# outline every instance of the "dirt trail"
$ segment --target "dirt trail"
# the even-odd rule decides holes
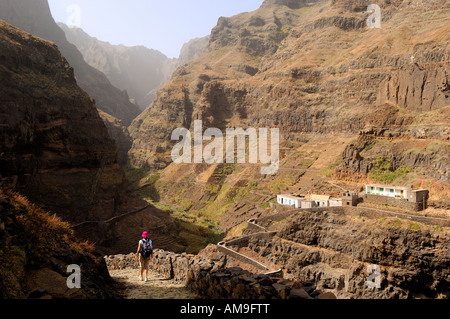
[[[196,295],[184,286],[184,284],[175,282],[171,280],[166,279],[156,272],[149,271],[147,283],[139,279],[139,270],[133,269],[125,269],[123,270],[110,270],[110,274],[114,279],[123,284],[126,288],[124,292],[124,298],[127,299],[195,299]]]

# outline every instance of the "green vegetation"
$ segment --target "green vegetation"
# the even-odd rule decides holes
[[[155,201],[159,200],[159,195],[156,185],[161,175],[157,174],[149,174],[145,169],[141,168],[125,167],[125,173],[127,178],[131,183],[137,194],[143,199],[147,201]]]
[[[262,204],[261,203],[260,208],[266,209],[270,207],[270,203],[268,202]]]
[[[334,174],[334,170],[332,169],[323,169],[319,171],[319,175],[321,176],[328,177],[332,177]]]
[[[284,191],[290,186],[294,184],[296,181],[296,179],[292,177],[278,177],[266,184],[271,193],[275,194],[279,194]]]
[[[445,146],[442,143],[435,141],[430,143],[424,148],[416,147],[405,151],[405,154],[420,154],[429,155],[434,154],[437,156],[445,150]]]
[[[369,174],[369,177],[378,181],[385,183],[392,183],[396,180],[400,178],[404,177],[411,172],[410,168],[406,166],[394,171],[391,166],[389,159],[382,157],[377,157],[374,162],[374,167]]]
[[[186,246],[185,253],[196,254],[202,249],[205,248],[208,244],[213,243],[215,244],[222,240],[224,233],[211,222],[204,218],[200,218],[190,213],[183,212],[176,210],[171,213],[171,215],[176,221],[180,230],[180,237],[184,239]]]
[[[340,159],[339,159],[333,163],[328,166],[329,169],[334,169],[338,166],[342,164],[343,161],[341,157]]]
[[[218,194],[221,188],[221,186],[220,184],[212,183],[208,183],[210,184],[206,184],[203,189],[205,193],[209,194],[210,195],[214,195]]]
[[[417,231],[418,230],[420,230],[420,225],[418,224],[419,223],[411,222],[409,226],[409,229]]]
[[[313,164],[315,160],[311,159],[303,159],[297,164],[300,166],[304,167],[308,167],[308,168]]]
[[[236,167],[235,164],[224,164],[224,166],[219,168],[218,175],[220,179],[220,182],[223,183],[227,177],[227,176],[231,174],[235,171]]]
[[[181,201],[181,207],[184,211],[188,211],[193,205],[193,201],[190,199],[189,199],[186,198]]]
[[[392,225],[390,226],[397,227],[401,227],[402,225],[402,221],[398,219],[394,222],[390,224]]]
[[[39,269],[48,266],[54,256],[54,252],[64,247],[65,250],[69,249],[77,253],[91,254],[95,247],[89,242],[79,242],[73,238],[74,234],[69,224],[28,201],[25,197],[10,191],[5,191],[0,188],[0,197],[5,198],[7,202],[2,213],[5,217],[0,217],[0,224],[4,225],[4,221],[8,220],[8,227],[3,227],[0,239],[0,299],[21,298],[20,294],[26,288],[26,272],[32,269]]]
[[[307,12],[313,8],[311,7],[301,7],[303,8],[295,9],[295,10],[297,13],[302,14],[306,13]]]

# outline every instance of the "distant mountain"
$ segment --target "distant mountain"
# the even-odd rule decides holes
[[[141,46],[135,46],[131,47],[122,45],[113,45],[91,36],[80,28],[73,28],[61,23],[57,23],[65,33],[68,41],[76,46],[83,56],[85,61],[91,66],[99,70],[105,74],[114,86],[127,91],[130,98],[136,100],[137,104],[143,109],[150,105],[154,99],[154,95],[149,93],[158,89],[170,79],[170,77],[176,66],[176,59],[170,59],[161,52]]]
[[[209,41],[209,36],[204,36],[206,37],[192,39],[183,45],[182,49],[180,50],[180,54],[177,63],[178,66],[182,65],[200,56],[204,53],[205,53],[208,47]]]
[[[32,34],[55,43],[74,69],[77,82],[81,88],[91,95],[96,101],[97,107],[103,111],[123,121],[124,125],[129,125],[131,122],[141,111],[137,105],[130,102],[127,92],[114,87],[105,75],[100,71],[92,67],[86,63],[78,49],[66,39],[65,34],[55,22],[51,14],[47,0],[0,0],[0,18],[12,25]]]

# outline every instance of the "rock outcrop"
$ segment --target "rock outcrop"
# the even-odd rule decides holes
[[[248,246],[262,256],[280,266],[286,278],[314,282],[320,289],[333,292],[339,298],[381,298],[385,299],[400,298],[448,298],[450,291],[447,265],[449,261],[448,250],[449,240],[447,226],[438,231],[430,225],[413,222],[407,219],[398,219],[369,210],[338,207],[317,211],[300,211],[279,217],[273,216],[258,221],[258,225],[271,229],[278,227],[277,236],[271,238],[251,238]],[[367,269],[371,265],[377,265],[380,269],[380,286],[376,289],[371,288],[367,283],[371,274]]]
[[[204,36],[206,37],[192,39],[183,45],[180,51],[179,57],[177,61],[177,66],[183,65],[200,56],[206,52],[208,46],[209,40],[209,36]]]
[[[63,31],[55,22],[51,14],[47,0],[5,0],[0,2],[0,18],[10,24],[34,35],[53,42],[56,44],[61,52],[75,70],[75,74],[79,86],[91,95],[96,101],[97,107],[107,113],[123,121],[124,124],[128,126],[135,117],[141,112],[137,105],[130,102],[127,92],[114,87],[103,73],[87,64],[79,50],[72,44],[68,42]]]
[[[104,259],[93,251],[92,247],[76,240],[67,223],[32,204],[25,198],[18,194],[6,189],[0,184],[0,253],[2,257],[0,261],[0,295],[2,299],[108,299],[119,298],[118,290],[119,286],[110,276]],[[81,288],[71,289],[67,286],[68,277],[73,273],[68,271],[68,265],[78,265],[81,270]]]
[[[93,99],[77,85],[73,70],[59,51],[55,44],[43,40],[21,31],[1,21],[0,27],[1,39],[1,71],[2,85],[0,111],[1,124],[0,167],[2,178],[10,180],[12,186],[24,193],[32,200],[43,204],[50,210],[58,213],[66,219],[75,222],[79,222],[91,219],[112,217],[116,208],[124,199],[122,190],[126,182],[124,173],[119,167],[117,161],[117,149],[96,109]]]
[[[408,110],[416,112],[423,112],[432,111],[450,105],[450,68],[449,64],[426,69],[412,62],[410,65],[403,66],[400,70],[394,72],[385,79],[380,85],[380,89],[378,93],[377,104],[381,105],[384,103],[389,102]]]
[[[383,14],[383,29],[367,29],[367,1],[350,1],[336,0],[331,3],[292,1],[266,1],[260,9],[227,18],[221,17],[211,33],[208,50],[201,58],[177,69],[171,81],[159,91],[153,104],[135,120],[129,130],[135,144],[130,152],[131,165],[155,168],[166,167],[171,144],[170,135],[174,127],[191,127],[194,119],[203,119],[204,126],[223,128],[229,125],[240,127],[279,127],[283,138],[303,141],[317,135],[358,134],[386,100],[396,104],[402,109],[412,110],[411,120],[396,123],[413,133],[419,125],[431,125],[435,122],[412,116],[425,112],[435,112],[448,104],[447,68],[445,64],[450,58],[448,52],[439,48],[445,47],[448,24],[433,18],[433,14],[444,19],[446,4],[438,1],[425,1],[420,9],[405,1],[385,1],[380,4]],[[408,99],[408,105],[391,97],[395,93],[401,79],[407,79],[411,61],[411,54],[415,56],[415,72],[421,81],[410,79],[402,84],[399,99]],[[406,40],[402,34],[407,26],[411,36]],[[435,32],[425,26],[433,23]],[[419,35],[426,29],[428,36]],[[416,21],[411,27],[407,21]]]
[[[83,56],[85,61],[91,66],[105,74],[114,86],[120,89],[128,92],[129,98],[135,100],[137,104],[143,109],[147,108],[153,101],[154,96],[148,93],[154,92],[169,80],[175,67],[176,59],[170,59],[161,52],[141,46],[130,47],[122,45],[113,45],[90,36],[80,28],[71,28],[62,23],[58,23],[59,27],[64,31],[68,41],[76,46]]]

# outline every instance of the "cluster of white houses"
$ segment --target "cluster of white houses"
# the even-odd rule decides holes
[[[277,195],[277,202],[282,205],[287,206],[291,206],[297,208],[303,208],[324,207],[343,206],[342,198],[333,198],[327,195],[309,195],[305,196],[289,195]]]
[[[342,193],[342,198],[336,198],[326,195],[308,195],[304,196],[294,195],[277,195],[277,204],[303,209],[307,208],[320,207],[354,206],[358,204],[360,197],[357,193],[347,191]],[[396,199],[413,203],[424,203],[422,208],[425,208],[429,193],[429,190],[415,190],[411,187],[398,187],[372,184],[367,186],[366,184],[365,195],[381,196],[387,199]]]

